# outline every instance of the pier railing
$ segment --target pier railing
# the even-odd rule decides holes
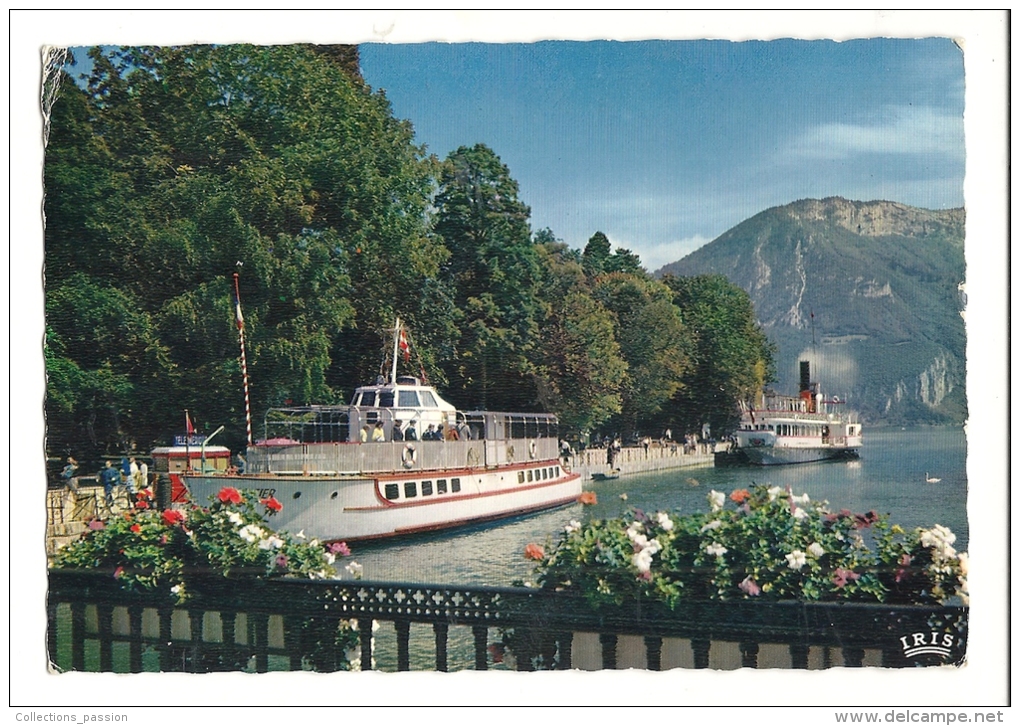
[[[610,613],[593,613],[569,595],[533,589],[345,581],[278,580],[248,583],[220,578],[195,579],[193,599],[177,607],[167,596],[124,591],[109,574],[51,569],[49,574],[47,647],[55,670],[142,672],[146,671],[301,670],[332,671],[347,665],[364,670],[376,667],[376,652],[396,652],[387,670],[538,669],[787,667],[805,669],[843,665],[898,667],[962,663],[966,649],[967,608],[822,602],[696,601],[670,612],[657,603],[635,601]],[[343,624],[357,628],[358,648],[334,636]],[[466,657],[451,658],[450,639],[467,640]]]

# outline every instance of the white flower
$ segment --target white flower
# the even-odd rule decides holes
[[[657,519],[660,526],[664,531],[670,531],[673,529],[674,525],[670,518],[668,514],[664,512],[658,512],[657,515]]]
[[[355,579],[360,579],[363,573],[363,566],[356,562],[351,562],[344,568],[353,575]]]
[[[807,552],[816,558],[821,558],[825,553],[825,549],[817,542],[812,542],[807,548]]]
[[[969,557],[968,553],[964,552],[958,554],[959,569],[961,577],[967,577],[969,570]]]
[[[726,496],[723,492],[712,490],[707,496],[708,501],[713,512],[722,509],[725,502]]]
[[[294,535],[296,539],[306,539],[306,535],[303,529]]]
[[[806,564],[806,555],[803,551],[795,550],[793,552],[785,556],[791,569],[798,570]]]
[[[274,535],[259,541],[259,549],[264,550],[277,549],[283,546],[284,541]]]
[[[265,534],[261,528],[253,524],[249,524],[238,530],[238,535],[248,543],[253,543],[263,539]]]
[[[327,550],[324,553],[326,561],[329,565],[333,565],[335,562],[335,555]]]
[[[728,552],[728,548],[716,543],[714,543],[706,547],[706,553],[717,557],[721,557]]]
[[[647,536],[640,534],[636,534],[630,538],[634,546],[639,550],[645,549],[648,545],[648,541]]]
[[[808,494],[804,493],[803,495],[797,496],[791,496],[790,499],[796,504],[801,505],[809,503],[810,501]]]
[[[793,515],[796,520],[801,520],[809,516],[808,512],[804,509],[798,507],[794,510]]]
[[[644,573],[648,573],[651,568],[653,554],[651,548],[646,548],[632,556],[632,562],[639,572]]]
[[[230,522],[236,526],[240,526],[244,523],[243,519],[239,513],[231,511],[232,512],[227,513],[227,518]]]
[[[657,553],[662,550],[662,546],[657,539],[653,539],[648,541],[646,547],[641,551],[647,551],[653,554]]]
[[[769,496],[769,501],[775,501],[779,494],[783,492],[783,489],[777,486],[775,487],[771,487],[766,490]]]
[[[700,531],[702,533],[715,530],[722,526],[722,522],[719,520],[713,520],[701,528]]]
[[[177,584],[178,585],[174,585],[171,589],[171,592],[176,595],[180,593],[183,589],[181,585]]]
[[[564,530],[568,535],[576,531],[580,530],[581,526],[580,522],[576,520],[572,520],[565,526]]]

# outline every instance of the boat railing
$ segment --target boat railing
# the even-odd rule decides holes
[[[419,471],[487,468],[556,459],[558,455],[558,441],[551,438],[524,438],[503,440],[427,441],[387,441],[383,442],[306,444],[298,443],[249,447],[246,473],[305,474],[309,475],[364,474],[378,474],[396,471]]]
[[[562,669],[779,667],[800,669],[839,666],[914,667],[962,663],[966,650],[968,609],[964,606],[926,606],[843,602],[685,601],[671,611],[658,603],[637,599],[613,610],[593,611],[573,594],[524,588],[331,580],[226,581],[215,576],[193,578],[192,599],[178,606],[167,595],[126,591],[107,573],[76,570],[50,570],[47,603],[47,650],[56,671],[131,672],[156,671],[331,671],[348,666],[362,670]],[[359,645],[350,652],[335,644],[340,625],[356,626]],[[503,657],[504,645],[513,651]]]

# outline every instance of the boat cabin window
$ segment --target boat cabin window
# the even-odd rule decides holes
[[[376,395],[375,391],[366,391],[368,392],[363,392],[358,395],[355,405],[360,406],[371,407],[375,406]]]
[[[451,481],[451,490],[454,494],[461,490],[461,482],[460,478],[453,478]]]
[[[393,391],[380,391],[378,395],[377,407],[390,408],[394,406],[394,395]]]
[[[433,485],[431,480],[427,480],[422,482],[421,487],[422,492],[422,496],[428,496],[432,495],[433,491]]]
[[[399,485],[395,483],[389,483],[385,485],[385,498],[388,500],[396,500],[399,496]]]
[[[405,482],[404,487],[404,498],[412,498],[417,496],[417,482]]]
[[[406,391],[402,390],[398,392],[399,396],[398,401],[400,408],[419,408],[419,403],[417,391]]]
[[[438,405],[433,394],[429,391],[424,390],[420,392],[423,407],[431,408],[437,408]]]
[[[439,479],[436,483],[436,488],[437,494],[443,494],[447,493],[447,479]]]

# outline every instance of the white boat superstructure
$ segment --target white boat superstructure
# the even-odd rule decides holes
[[[273,496],[284,506],[272,519],[273,527],[326,541],[373,539],[441,529],[528,513],[574,502],[581,493],[581,476],[564,468],[558,458],[557,417],[548,414],[459,411],[419,378],[397,376],[395,364],[390,379],[356,389],[350,405],[273,408],[266,413],[263,438],[248,447],[244,471],[209,474],[188,473],[183,477],[194,501],[205,502],[226,486],[257,491],[262,498]]]
[[[817,383],[810,382],[810,369],[808,361],[800,361],[800,395],[795,397],[764,393],[755,406],[746,406],[742,413],[740,427],[735,433],[736,451],[750,463],[758,465],[777,465],[856,457],[863,441],[861,425],[854,413],[841,411],[844,404],[838,397],[826,398],[821,392]]]

